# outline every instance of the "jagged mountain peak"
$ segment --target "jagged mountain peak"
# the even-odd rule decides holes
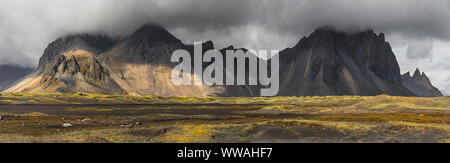
[[[150,23],[147,23],[138,28],[129,38],[129,39],[133,41],[134,44],[138,43],[143,43],[152,44],[159,43],[159,44],[163,43],[168,44],[181,43],[181,41],[174,36],[165,28],[163,26]]]
[[[332,28],[324,27],[316,30],[307,37],[303,37],[293,48],[288,48],[280,52],[280,74],[283,79],[281,83],[280,95],[345,95],[349,94],[358,95],[376,95],[380,94],[401,95],[408,96],[413,95],[410,91],[403,87],[400,74],[400,68],[393,52],[389,44],[385,41],[384,34],[377,34],[372,29],[356,32],[349,32],[336,30]]]
[[[56,40],[68,40],[79,39],[83,40],[88,41],[91,39],[97,39],[95,40],[102,39],[108,39],[113,40],[108,36],[100,34],[81,33],[74,33],[76,34],[71,34],[64,36],[61,37]]]
[[[226,56],[226,53],[228,50],[232,50],[236,52],[236,51],[240,50],[244,52],[245,53],[249,51],[248,49],[244,48],[237,48],[232,45],[229,46],[224,48],[220,50],[223,54],[224,55]]]
[[[60,92],[83,92],[96,93],[98,92],[108,94],[120,94],[124,92],[110,77],[109,71],[100,64],[92,53],[84,50],[70,50],[63,54],[56,57],[45,70],[43,74],[43,79],[40,83],[40,87],[49,90],[56,90]]]
[[[355,30],[340,30],[332,27],[326,26],[322,27],[320,27],[314,30],[310,36],[321,35],[326,35],[324,34],[331,35],[347,35],[351,36],[362,35],[377,35],[374,31],[373,29]],[[383,32],[378,35],[383,36],[384,36]]]
[[[416,69],[412,75],[411,74],[410,72],[407,72],[401,76],[403,76],[408,77],[416,79],[428,79],[428,77],[425,72],[423,72],[418,68],[416,68]]]
[[[173,51],[181,49],[185,46],[182,42],[173,35],[167,31],[164,27],[158,25],[150,24],[145,24],[139,28],[132,34],[119,42],[107,51],[101,54],[98,58],[101,62],[114,62],[133,63],[137,64],[148,63],[159,64],[157,63],[165,64],[170,62],[170,56]]]
[[[229,46],[224,48],[224,50],[243,50],[246,48],[238,48],[232,45]]]
[[[214,48],[214,44],[212,40],[210,40],[206,41],[204,44],[203,42],[203,46],[205,46],[209,47]]]
[[[422,76],[421,74],[421,70],[420,72],[419,68],[416,68],[416,69],[412,77],[414,78],[418,78]]]
[[[67,72],[73,74],[81,72],[84,74],[90,74],[89,70],[90,71],[93,71],[93,74],[97,74],[108,73],[106,72],[102,72],[104,71],[101,67],[101,66],[96,60],[93,54],[87,51],[83,50],[72,50],[56,57],[54,61],[50,64],[50,68],[48,68],[46,73],[51,74],[61,73],[65,73]],[[103,78],[100,75],[99,78]]]
[[[403,75],[411,77],[411,76],[410,72],[407,72],[404,74]]]
[[[209,40],[205,42],[198,42],[201,44],[203,52],[207,52],[205,51],[213,49],[215,48],[214,42],[211,40]],[[192,55],[193,53],[193,52],[195,44],[187,44],[189,45],[184,45],[184,49],[188,50]]]
[[[84,34],[74,34],[58,38],[54,41],[48,45],[39,61],[38,70],[41,70],[47,66],[55,57],[64,53],[68,51],[77,49],[80,50],[85,50],[95,54],[98,54],[103,52],[110,48],[114,43],[115,45],[116,40],[107,36],[103,35],[95,35],[83,33]]]
[[[329,27],[322,27],[315,30],[308,36],[302,37],[302,39],[293,47],[290,49],[299,49],[306,46],[311,46],[315,45],[328,46],[331,44],[339,43],[342,46],[348,47],[352,49],[356,48],[362,44],[372,42],[380,44],[386,43],[384,33],[380,33],[378,34],[373,31],[375,30],[369,29],[357,31],[344,31]]]
[[[69,50],[59,55],[58,55],[42,69],[40,71],[36,71],[30,74],[25,78],[6,90],[6,92],[47,92],[51,93],[56,92],[65,92],[63,93],[76,92],[98,93],[107,94],[121,94],[126,93],[110,76],[109,70],[108,70],[99,62],[97,60],[94,54],[86,50]]]
[[[49,46],[50,47],[54,44],[58,44],[63,43],[67,45],[65,46],[72,46],[69,48],[74,48],[72,49],[68,49],[63,52],[63,53],[70,50],[77,48],[81,50],[85,50],[90,51],[93,53],[100,53],[105,51],[113,45],[117,40],[108,36],[100,34],[99,34],[77,33],[79,34],[73,34],[61,37],[51,43]]]
[[[433,86],[430,80],[424,72],[422,72],[417,68],[414,73],[412,77],[409,71],[401,76],[402,78],[403,85],[411,91],[418,96],[427,97],[433,97],[442,96],[442,94],[438,89]]]

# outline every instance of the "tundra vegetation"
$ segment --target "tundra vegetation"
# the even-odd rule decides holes
[[[357,96],[292,97],[183,97],[107,95],[80,93],[67,94],[55,93],[24,93],[18,94],[0,93],[0,142],[68,142],[72,143],[85,142],[117,143],[124,142],[171,142],[180,143],[203,142],[319,142],[357,142],[361,143],[376,142],[433,142],[450,143],[450,97],[425,98],[413,97],[396,97],[384,95],[367,97]],[[12,108],[23,107],[36,108],[28,111],[15,112]],[[60,108],[56,111],[48,109],[50,106]]]

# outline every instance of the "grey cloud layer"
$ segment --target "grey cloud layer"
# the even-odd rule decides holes
[[[385,32],[391,38],[390,42],[397,47],[408,46],[407,59],[418,60],[450,54],[432,54],[433,40],[438,40],[446,42],[450,40],[450,0],[91,0],[87,1],[73,0],[0,0],[0,64],[9,63],[15,63],[26,66],[35,65],[47,44],[57,38],[66,34],[83,32],[102,33],[114,36],[125,36],[141,25],[147,22],[155,22],[163,25],[185,42],[212,40],[220,47],[231,45],[257,49],[283,49],[296,43],[299,39],[321,26],[329,26],[348,31],[354,31],[371,28],[379,32]]]
[[[308,33],[317,27],[327,25],[351,31],[369,28],[389,33],[399,32],[406,37],[450,39],[450,19],[449,0],[361,0],[244,0],[240,1],[232,0],[94,0],[90,1],[68,0],[42,0],[38,1],[20,0],[1,0],[2,4],[0,8],[2,32],[19,35],[18,37],[34,37],[20,33],[26,30],[34,31],[39,30],[44,37],[53,37],[67,33],[82,32],[103,32],[115,35],[125,35],[143,23],[151,21],[162,24],[172,29],[183,29],[187,34],[196,35],[206,33],[210,31],[216,31],[225,37],[241,27],[248,27],[261,26],[257,30],[264,31],[283,36],[289,36],[294,35],[299,37]],[[12,24],[5,27],[5,22]]]

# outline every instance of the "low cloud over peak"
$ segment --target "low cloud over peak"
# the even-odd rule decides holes
[[[340,30],[353,31],[368,29],[386,33],[388,41],[397,49],[408,48],[403,53],[396,54],[409,60],[442,59],[449,55],[450,51],[439,51],[433,48],[436,41],[445,44],[450,41],[450,0],[308,0],[244,0],[240,1],[232,0],[94,0],[87,1],[71,0],[41,0],[37,1],[23,0],[1,0],[0,13],[0,64],[14,63],[26,66],[35,66],[48,43],[63,35],[82,32],[107,34],[113,36],[126,36],[141,25],[149,22],[153,22],[163,25],[184,42],[189,43],[197,41],[213,40],[218,47],[225,47],[231,45],[256,49],[282,49],[296,44],[300,38],[308,34],[318,27],[325,26],[331,26]],[[406,65],[401,65],[403,69],[412,69]],[[430,66],[426,65],[435,69],[440,65]]]

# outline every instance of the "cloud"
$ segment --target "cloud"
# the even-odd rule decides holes
[[[93,0],[89,1],[69,0],[42,0],[38,1],[20,0],[2,0],[0,11],[2,17],[1,28],[5,33],[14,35],[23,39],[25,44],[35,44],[39,41],[44,40],[48,42],[59,36],[69,33],[86,32],[100,32],[118,36],[125,36],[142,24],[151,21],[161,24],[172,30],[176,29],[186,31],[180,37],[188,38],[198,36],[217,38],[216,42],[222,44],[220,38],[245,45],[250,44],[255,47],[248,48],[266,48],[267,42],[272,41],[272,45],[280,49],[286,47],[280,39],[285,39],[294,42],[293,36],[298,37],[306,35],[316,28],[322,26],[332,26],[343,30],[354,31],[369,28],[388,33],[398,33],[407,38],[432,38],[450,40],[449,0],[431,0],[427,1],[419,0],[318,0],[245,0],[241,1],[229,0],[124,0]],[[257,30],[258,37],[267,38],[277,35],[273,40],[263,41],[259,44],[252,43],[244,43],[240,40],[249,40],[245,32],[251,32]],[[42,48],[33,54],[39,56]],[[5,22],[10,25],[5,27]],[[244,29],[238,31],[232,29]],[[242,34],[233,34],[239,32]]]
[[[393,49],[401,68],[402,73],[410,72],[414,72],[417,67],[422,71],[426,73],[431,80],[432,84],[442,91],[442,93],[446,92],[450,93],[450,81],[449,83],[450,75],[450,63],[449,65],[450,57],[450,42],[446,41],[434,41],[431,52],[433,55],[433,57],[425,60],[415,59],[417,60],[412,60],[408,59],[408,45],[403,44],[403,46],[399,45],[394,47]]]
[[[433,60],[425,71],[444,66],[436,64],[437,60],[446,57],[449,53],[435,53],[435,41],[446,42],[450,41],[450,0],[444,0],[298,0],[152,0],[91,0],[87,1],[73,0],[41,0],[37,1],[23,0],[0,0],[0,64],[13,63],[35,67],[47,44],[63,35],[82,32],[107,34],[112,36],[121,37],[128,35],[142,24],[149,22],[161,24],[167,28],[184,42],[189,43],[200,41],[212,40],[219,48],[231,45],[255,49],[282,49],[296,44],[300,38],[310,33],[316,28],[322,26],[331,26],[341,30],[352,32],[369,28],[379,32],[384,32],[394,48],[408,47],[405,52],[397,55],[406,60]],[[408,67],[401,63],[401,67]]]
[[[433,40],[429,40],[429,39],[427,40],[416,40],[412,41],[408,44],[407,53],[407,58],[413,60],[420,59],[424,59],[432,57],[433,44]]]

